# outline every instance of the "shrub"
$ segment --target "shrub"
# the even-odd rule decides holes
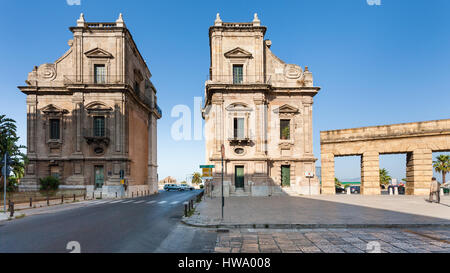
[[[60,183],[59,179],[53,176],[47,176],[49,177],[41,178],[40,181],[40,190],[43,191],[56,191],[59,187]]]
[[[202,188],[203,190],[204,186],[202,184],[199,186],[201,190]]]

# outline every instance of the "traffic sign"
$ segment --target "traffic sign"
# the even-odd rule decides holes
[[[212,177],[212,168],[202,168],[202,178],[208,177]]]
[[[312,172],[306,171],[305,174],[306,177],[309,178],[313,178],[314,177],[314,173]]]
[[[201,169],[206,168],[215,168],[215,165],[200,165],[200,168],[203,168]]]

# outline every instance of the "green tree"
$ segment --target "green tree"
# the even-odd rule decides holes
[[[337,178],[335,176],[335,187],[342,187],[342,185],[341,181]]]
[[[437,172],[442,174],[442,184],[443,186],[446,182],[446,173],[450,172],[450,155],[441,155],[437,156],[435,161],[433,161],[433,167],[435,170]]]
[[[389,184],[390,179],[391,181],[391,176],[390,178],[388,171],[384,168],[382,169],[380,169],[379,172],[380,181],[380,185],[385,185],[385,186]]]
[[[15,120],[8,118],[4,115],[0,115],[0,153],[1,159],[0,164],[0,168],[3,168],[4,162],[4,156],[6,152],[7,152],[11,160],[10,166],[16,178],[20,179],[24,174],[24,170],[27,159],[25,154],[20,150],[26,148],[25,146],[17,144],[20,138],[16,134],[17,128]],[[3,181],[4,178],[2,173],[0,173],[0,181],[4,182]],[[0,189],[3,191],[3,183],[1,183]],[[11,189],[16,187],[10,187],[7,184],[7,188]],[[19,181],[13,181],[14,183]]]
[[[195,184],[201,184],[202,182],[201,174],[199,172],[195,172],[193,175],[192,179],[192,183]]]

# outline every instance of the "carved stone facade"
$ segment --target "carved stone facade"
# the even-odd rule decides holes
[[[221,145],[225,147],[224,182],[224,195],[265,196],[287,193],[292,194],[319,194],[319,183],[317,178],[306,178],[305,172],[314,172],[316,159],[313,154],[312,131],[312,110],[313,98],[321,88],[313,86],[312,72],[297,65],[284,63],[270,51],[271,40],[264,40],[266,27],[260,25],[260,21],[255,13],[254,21],[247,23],[223,23],[218,14],[214,26],[209,28],[211,66],[209,79],[206,83],[203,116],[205,120],[206,154],[207,163],[215,165],[213,181],[215,195],[220,195],[221,167]]]
[[[156,90],[150,80],[151,74],[121,16],[113,23],[87,23],[82,13],[75,27],[69,27],[74,36],[69,42],[70,49],[54,63],[41,65],[28,74],[27,86],[18,87],[27,97],[27,134],[29,163],[26,169],[26,176],[21,180],[20,190],[38,190],[39,178],[51,175],[58,176],[62,183],[62,188],[85,188],[89,191],[98,190],[104,195],[126,194],[121,183],[121,175],[128,183],[128,192],[143,191],[157,192],[157,120],[162,116],[156,101]]]
[[[370,195],[380,194],[379,170],[379,154],[406,154],[406,195],[425,195],[429,194],[431,179],[433,174],[432,159],[432,153],[450,151],[450,119],[443,120],[398,124],[327,131],[321,132],[321,154],[322,194],[335,194],[335,184],[334,157],[339,156],[361,156],[361,194]]]

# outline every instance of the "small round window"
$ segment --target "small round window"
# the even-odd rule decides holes
[[[233,151],[237,154],[240,155],[244,153],[244,149],[242,148],[237,148]]]

